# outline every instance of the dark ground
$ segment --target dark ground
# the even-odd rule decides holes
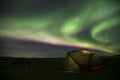
[[[119,70],[120,66],[120,56],[114,56],[116,57],[111,57],[105,60],[104,62],[105,68],[104,68],[100,70],[90,72],[78,73],[68,73],[63,71],[63,67],[62,63],[64,59],[62,58],[52,58],[30,59],[31,61],[31,65],[26,65],[28,64],[23,65],[23,64],[21,65],[12,63],[14,62],[16,58],[7,58],[9,57],[2,58],[1,56],[0,61],[1,61],[0,64],[0,80],[120,80],[120,68]]]

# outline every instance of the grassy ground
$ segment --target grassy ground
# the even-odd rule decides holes
[[[63,66],[62,68],[63,64],[62,66],[63,59],[61,58],[55,59],[57,58],[53,59],[55,58],[51,59],[37,59],[39,60],[32,59],[32,61],[31,65],[27,66],[29,65],[19,65],[13,64],[12,60],[10,59],[9,61],[11,62],[1,63],[0,64],[0,80],[120,80],[119,75],[120,77],[120,70],[119,67],[120,69],[119,61],[120,63],[120,58],[110,58],[108,61],[104,62],[105,66],[105,68],[103,69],[91,72],[77,73],[67,73],[63,71]]]

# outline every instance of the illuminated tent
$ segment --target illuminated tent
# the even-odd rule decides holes
[[[98,56],[94,53],[89,50],[77,50],[69,52],[68,53],[66,57],[64,62],[65,64],[65,70],[71,72],[84,72],[92,70],[96,70],[105,67],[101,65],[103,64],[102,63]]]

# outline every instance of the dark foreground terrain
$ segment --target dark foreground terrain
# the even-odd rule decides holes
[[[3,57],[5,58],[1,57],[0,59],[1,63],[0,61],[0,80],[120,80],[120,68],[119,70],[120,66],[120,56],[117,56],[109,58],[104,61],[105,68],[104,68],[100,70],[90,72],[78,73],[68,73],[63,71],[63,67],[62,63],[64,59],[62,58],[46,58],[40,59],[32,58],[30,59],[30,63],[25,62],[27,63],[23,64],[25,63],[19,63],[18,61],[17,65],[15,62],[17,58],[13,58]]]

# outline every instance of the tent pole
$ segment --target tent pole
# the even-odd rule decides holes
[[[89,59],[88,64],[86,68],[89,69],[91,65],[92,58],[94,54],[91,53]]]

